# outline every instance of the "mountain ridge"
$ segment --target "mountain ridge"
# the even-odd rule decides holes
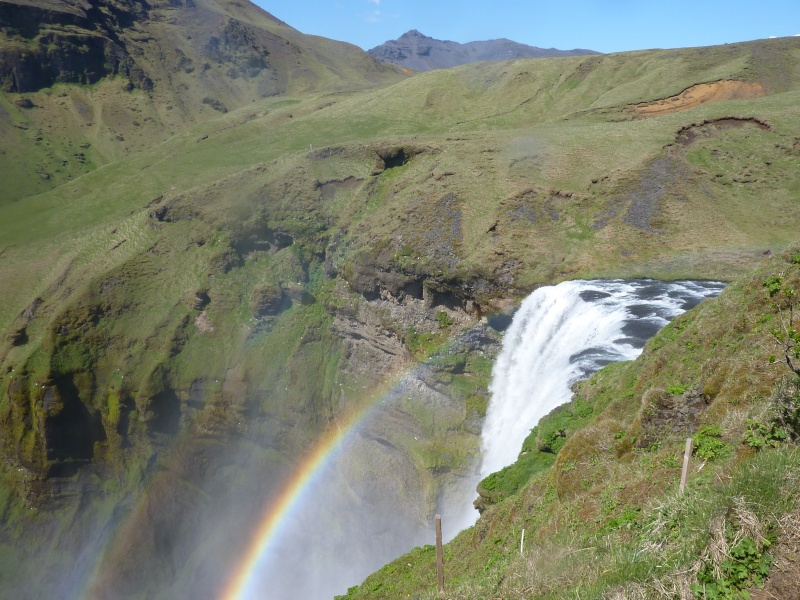
[[[98,166],[147,148],[191,126],[265,98],[287,95],[360,90],[402,79],[398,68],[381,64],[354,45],[303,34],[253,4],[224,0],[160,0],[148,3],[137,0],[83,0],[75,3],[53,0],[43,3],[18,0],[2,0],[0,14],[0,88],[10,95],[0,111],[0,133],[8,140],[9,152],[0,156],[0,176],[9,181],[0,202],[50,188]]]
[[[546,49],[519,43],[505,38],[470,42],[463,44],[454,41],[440,40],[425,35],[413,28],[395,40],[390,40],[367,51],[382,62],[387,62],[415,71],[426,71],[434,69],[448,68],[473,62],[503,60],[522,58],[538,58],[567,56],[596,55],[601,53],[585,49],[559,50],[554,48]]]

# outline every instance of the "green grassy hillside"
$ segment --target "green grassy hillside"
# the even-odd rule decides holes
[[[353,208],[336,223],[361,245],[386,236],[388,226],[398,226],[390,210],[375,210],[389,195],[391,207],[403,212],[417,197],[456,195],[463,220],[458,260],[463,269],[490,271],[498,266],[499,246],[508,245],[518,262],[526,262],[520,282],[524,286],[577,273],[622,268],[631,274],[675,262],[674,271],[711,275],[737,265],[737,258],[790,240],[798,182],[795,175],[796,91],[784,91],[759,99],[721,102],[646,121],[629,112],[628,104],[675,94],[695,81],[742,76],[753,71],[753,55],[760,45],[774,44],[790,56],[799,51],[792,39],[716,48],[698,54],[700,64],[685,65],[692,51],[651,52],[607,57],[594,69],[601,84],[558,84],[583,72],[590,58],[486,64],[418,76],[398,85],[344,99],[337,96],[288,101],[273,100],[227,115],[133,158],[104,167],[67,186],[3,210],[3,244],[32,262],[57,232],[75,238],[75,229],[102,228],[134,212],[147,213],[147,204],[162,195],[166,199],[232,177],[253,186],[283,167],[288,185],[310,185],[350,177],[364,181],[349,188]],[[411,161],[397,169],[378,168],[379,156],[406,146]],[[318,190],[302,190],[304,202],[322,203]],[[635,219],[632,196],[648,198],[635,204],[651,218]],[[73,239],[56,247],[78,251],[85,240]],[[4,296],[2,305],[17,313],[21,302]],[[37,281],[42,270],[25,266],[26,280]],[[532,216],[521,223],[510,214],[520,207]],[[16,285],[8,287],[10,296],[33,298]],[[697,132],[688,143],[678,139],[684,127]],[[426,96],[442,95],[441,103],[426,109]],[[693,255],[709,264],[693,269]],[[647,191],[669,183],[669,193]],[[531,228],[524,245],[515,240]],[[37,249],[23,251],[23,240]],[[652,71],[676,75],[652,77]]]
[[[536,286],[576,277],[733,278],[796,240],[800,220],[798,39],[781,39],[698,49],[479,64],[407,77],[359,63],[352,48],[306,37],[299,67],[284,54],[286,85],[277,96],[257,95],[253,77],[209,81],[187,70],[155,80],[159,63],[145,51],[142,58],[157,85],[151,90],[120,91],[120,74],[86,85],[57,83],[30,94],[6,93],[1,101],[5,170],[22,172],[0,205],[0,418],[3,483],[0,573],[22,573],[28,564],[57,566],[83,546],[92,510],[111,528],[114,505],[134,522],[130,544],[101,558],[102,571],[116,576],[96,583],[97,598],[130,584],[132,592],[151,596],[209,565],[211,551],[181,524],[212,519],[213,507],[239,493],[269,499],[279,478],[296,465],[311,443],[392,376],[424,363],[417,390],[401,408],[381,413],[368,440],[370,452],[347,467],[368,485],[375,470],[394,473],[408,493],[398,501],[386,486],[377,486],[379,499],[410,520],[429,515],[471,467],[486,401],[491,351],[499,336],[480,319],[505,311]],[[88,137],[88,122],[72,120],[81,101],[118,97],[152,114],[155,136],[122,152],[109,151],[107,135]],[[745,80],[761,91],[747,98],[727,97],[662,116],[646,117],[633,106],[674,97],[695,84]],[[192,10],[159,7],[161,35],[190,43]],[[30,173],[77,145],[84,157],[79,167],[47,180]],[[235,17],[291,42],[296,32],[251,8]],[[229,548],[216,573],[235,563],[245,520],[222,533]],[[196,3],[225,22],[235,3]],[[223,113],[197,99],[212,87],[229,110]],[[155,571],[145,590],[134,590],[135,573]],[[157,547],[154,530],[175,536],[171,548]],[[211,67],[209,77],[238,64],[236,56]],[[233,462],[234,448],[255,457],[244,466]],[[46,135],[37,115],[51,119],[58,132]],[[175,572],[157,570],[167,554]],[[51,101],[73,116],[58,118]],[[50,580],[32,595],[48,595]],[[696,384],[690,377],[667,386]],[[34,109],[17,103],[33,97]]]
[[[194,0],[189,2],[96,0],[78,4],[54,0],[37,4],[18,0],[3,0],[0,15],[0,125],[6,152],[0,154],[0,176],[6,184],[0,192],[0,205],[58,186],[94,168],[159,144],[186,129],[232,110],[278,96],[346,92],[387,84],[405,78],[398,69],[382,65],[353,45],[302,34],[251,3],[222,0]]]

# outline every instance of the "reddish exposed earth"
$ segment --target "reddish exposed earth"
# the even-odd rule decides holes
[[[747,82],[739,80],[722,80],[716,82],[693,85],[677,95],[652,102],[633,105],[630,107],[636,112],[645,116],[659,116],[693,108],[702,104],[725,100],[748,99],[763,97],[765,93],[763,86],[759,83]]]

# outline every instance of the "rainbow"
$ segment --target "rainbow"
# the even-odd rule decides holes
[[[282,492],[267,508],[235,572],[220,596],[218,600],[244,600],[250,596],[252,581],[262,559],[275,544],[279,538],[281,526],[287,519],[295,508],[300,505],[305,492],[318,478],[330,460],[345,443],[348,438],[369,416],[379,400],[386,396],[407,371],[391,378],[392,384],[386,383],[378,389],[374,388],[369,397],[357,403],[356,409],[351,411],[344,419],[340,419],[338,425],[322,435],[291,476],[282,487]]]
[[[281,492],[267,508],[235,572],[220,595],[220,600],[235,600],[249,597],[252,576],[257,572],[261,559],[276,543],[279,538],[280,527],[296,506],[300,505],[304,493],[324,470],[329,461],[345,443],[349,435],[357,430],[358,426],[368,418],[381,399],[385,398],[406,374],[413,372],[413,368],[398,372],[360,395],[351,402],[352,408],[339,418],[336,425],[320,436],[310,451],[281,487]],[[138,532],[135,518],[129,517],[111,534],[94,560],[94,564],[83,587],[83,592],[73,597],[87,600],[108,597],[106,586],[110,584],[106,579],[107,574],[102,567],[107,556],[124,550],[120,541],[135,538]],[[148,509],[147,494],[141,494],[130,514],[135,515]],[[151,490],[165,483],[163,479],[156,477],[147,484]]]
[[[219,600],[243,600],[260,596],[255,588],[258,582],[256,577],[266,557],[279,543],[284,526],[292,515],[302,504],[307,492],[320,477],[347,441],[372,414],[376,408],[397,386],[399,382],[419,368],[420,363],[415,364],[386,375],[383,382],[376,384],[355,398],[350,399],[351,408],[337,418],[336,423],[319,437],[292,473],[281,485],[279,495],[268,505],[235,568],[218,597]],[[109,538],[96,558],[93,571],[84,585],[84,593],[77,597],[87,600],[103,597],[105,581],[102,566],[106,556],[120,549],[120,541],[137,536],[136,519],[127,518]],[[146,496],[142,495],[136,502],[132,515],[148,508],[145,501]],[[148,484],[155,487],[161,483],[155,479]]]

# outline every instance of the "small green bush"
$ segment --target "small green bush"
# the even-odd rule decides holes
[[[440,346],[444,338],[439,334],[419,332],[413,327],[406,330],[406,343],[408,348],[416,358],[426,358]]]
[[[488,404],[488,397],[475,395],[466,399],[466,411],[467,415],[475,414],[481,417],[485,417]]]
[[[619,515],[612,518],[602,527],[598,530],[598,534],[605,535],[613,531],[621,529],[639,529],[642,524],[638,522],[641,514],[641,508],[637,506],[630,506],[623,509]]]
[[[783,278],[780,276],[771,276],[764,281],[763,285],[767,290],[770,297],[774,297],[777,293],[781,291],[783,282]]]
[[[437,322],[440,329],[448,329],[454,324],[454,320],[444,311],[439,311],[436,315]]]
[[[693,436],[694,446],[694,450],[693,454],[706,461],[710,461],[719,458],[723,458],[730,455],[730,446],[721,439],[721,429],[717,426],[712,425],[703,427]]]
[[[730,549],[730,557],[724,560],[720,566],[721,576],[717,579],[712,565],[706,564],[698,574],[698,582],[691,586],[695,597],[710,600],[724,599],[728,600],[749,599],[750,595],[747,589],[753,585],[763,587],[764,581],[770,570],[771,560],[769,556],[759,551],[755,542],[746,537]],[[767,547],[771,544],[765,539],[763,546]]]
[[[743,437],[743,442],[752,448],[759,449],[765,447],[776,447],[780,444],[787,441],[788,437],[786,430],[774,422],[767,424],[751,418],[747,423],[747,429]]]

